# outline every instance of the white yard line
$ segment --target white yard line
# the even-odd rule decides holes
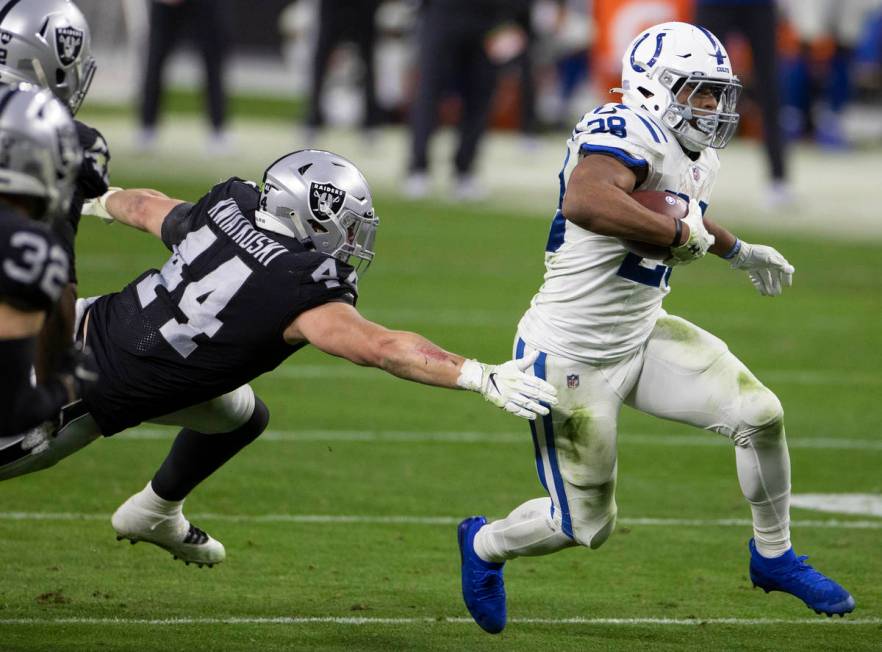
[[[63,625],[136,625],[159,626],[202,625],[297,625],[328,624],[356,626],[474,624],[472,618],[458,617],[422,617],[400,618],[364,617],[231,617],[216,618],[188,617],[150,619],[146,618],[99,618],[77,617],[41,618],[14,618],[0,619],[0,625],[24,625],[28,626]],[[575,618],[515,618],[508,620],[510,624],[592,625],[597,626],[611,625],[666,626],[702,626],[711,625],[734,626],[818,625],[830,627],[882,624],[882,618],[804,618],[794,619],[772,618],[756,619],[734,618],[689,618],[683,619],[656,617],[618,618]]]
[[[209,520],[242,523],[357,524],[450,526],[459,522],[462,518],[450,516],[370,515],[292,514],[238,514],[194,513],[187,516],[194,520]],[[708,527],[751,527],[750,519],[685,519],[642,517],[623,517],[616,520],[619,524],[625,526],[651,526],[669,527],[674,526],[703,528]],[[109,520],[109,515],[100,513],[52,512],[0,512],[0,521],[100,521]],[[824,520],[799,520],[791,522],[793,528],[849,529],[870,530],[882,529],[882,520],[848,520],[828,519]]]
[[[529,433],[525,429],[522,433],[512,432],[500,433],[473,431],[384,431],[310,430],[299,431],[281,430],[267,430],[258,441],[281,442],[370,442],[427,443],[516,444],[530,443]],[[622,434],[619,442],[624,445],[644,445],[702,447],[732,446],[729,440],[719,435],[696,431],[694,435]],[[802,438],[788,438],[788,446],[792,449],[817,449],[882,451],[882,441],[870,439]],[[123,440],[170,440],[176,431],[145,426],[133,429],[113,438]]]

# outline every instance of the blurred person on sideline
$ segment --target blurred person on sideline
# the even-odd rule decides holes
[[[762,111],[763,133],[763,143],[768,163],[770,179],[766,200],[769,209],[792,204],[793,198],[787,175],[785,143],[781,122],[781,97],[778,57],[776,45],[777,24],[777,12],[774,0],[696,0],[696,24],[706,28],[724,40],[732,34],[739,34],[748,42],[753,60],[753,75],[755,82],[752,89]]]
[[[454,87],[462,98],[462,107],[459,122],[459,141],[453,162],[456,179],[452,195],[459,200],[481,199],[486,194],[474,178],[474,164],[481,139],[486,129],[500,65],[508,63],[524,53],[527,43],[527,36],[515,20],[531,0],[425,0],[422,5],[417,37],[418,49],[418,81],[410,119],[411,149],[404,194],[413,198],[425,197],[430,190],[428,152],[429,141],[437,125],[439,104],[445,93]]]
[[[813,136],[818,145],[832,149],[845,149],[848,145],[842,130],[841,116],[852,95],[853,82],[851,70],[855,48],[861,36],[868,13],[880,4],[878,0],[784,0],[783,7],[799,41],[799,50],[795,59],[787,62],[785,89],[785,125],[789,136],[795,139],[804,136]],[[812,46],[826,39],[832,40],[834,49],[829,61],[821,65],[815,65]]]
[[[143,151],[154,149],[156,141],[156,130],[162,92],[162,78],[166,61],[181,34],[187,34],[194,39],[204,63],[207,106],[212,132],[208,142],[209,153],[220,154],[228,152],[232,145],[230,136],[226,130],[227,104],[223,75],[232,42],[228,27],[230,12],[230,0],[150,0],[149,36],[140,110],[140,129],[137,135],[136,145]]]
[[[379,123],[379,110],[377,102],[375,79],[375,46],[377,38],[376,16],[381,0],[320,0],[318,10],[318,32],[312,64],[309,107],[306,122],[307,140],[312,140],[325,123],[321,106],[322,92],[327,74],[329,61],[336,48],[343,42],[353,42],[356,46],[364,64],[364,111],[362,123],[365,133],[370,133]]]

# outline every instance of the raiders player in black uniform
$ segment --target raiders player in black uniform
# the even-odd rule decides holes
[[[0,84],[31,83],[48,89],[75,114],[84,100],[96,68],[91,52],[90,30],[87,21],[78,8],[68,0],[0,0]],[[52,221],[52,227],[70,262],[69,282],[64,288],[55,308],[51,309],[39,337],[36,370],[38,379],[43,380],[65,354],[72,337],[77,278],[76,274],[74,242],[84,201],[98,197],[108,191],[108,164],[110,156],[106,141],[98,131],[79,121],[74,121],[84,158],[76,179],[74,194],[66,210]]]
[[[43,442],[38,432],[24,437],[27,431],[57,417],[62,407],[78,398],[84,379],[89,377],[88,370],[81,368],[82,357],[68,345],[66,354],[44,383],[32,387],[31,376],[36,336],[47,314],[57,302],[68,279],[68,258],[44,221],[61,209],[65,209],[70,201],[74,180],[82,155],[76,140],[75,129],[65,108],[47,91],[39,91],[33,87],[13,85],[0,88],[0,140],[4,144],[0,162],[0,284],[0,358],[3,362],[0,374],[0,466],[16,459]]]
[[[152,190],[111,191],[84,207],[84,212],[120,222],[160,237],[173,254],[161,269],[147,271],[118,293],[78,301],[77,337],[94,350],[102,380],[85,393],[81,418],[61,430],[45,454],[50,464],[102,434],[108,436],[144,421],[184,425],[165,461],[144,489],[127,500],[111,518],[119,538],[153,542],[185,561],[211,565],[225,559],[224,546],[184,519],[181,503],[193,488],[265,429],[269,412],[247,384],[255,376],[270,371],[308,342],[325,352],[417,382],[478,392],[495,405],[526,419],[549,413],[546,405],[557,403],[554,387],[522,372],[532,364],[530,357],[492,367],[445,351],[416,333],[393,331],[364,319],[355,309],[358,275],[371,262],[377,222],[367,181],[350,161],[328,152],[304,149],[277,160],[264,173],[263,189],[235,177],[216,186],[194,206]],[[29,471],[20,467],[11,473],[0,466],[0,479]]]

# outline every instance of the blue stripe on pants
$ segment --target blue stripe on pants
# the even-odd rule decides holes
[[[569,507],[561,474],[560,474],[555,445],[552,414],[550,413],[542,418],[545,432],[545,443],[555,489],[559,501],[562,521],[562,530],[570,539],[574,538]],[[537,377],[547,381],[546,366],[546,353],[542,351],[534,364],[534,372]],[[544,485],[544,474],[540,473]],[[541,458],[536,459],[541,463]]]
[[[535,421],[528,421],[533,442],[537,473],[544,489],[548,494],[548,488],[546,483],[541,454],[539,447],[537,431]],[[515,358],[520,359],[524,357],[525,344],[523,340],[518,338],[516,349]],[[552,517],[554,507],[552,504]]]

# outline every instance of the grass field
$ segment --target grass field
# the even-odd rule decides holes
[[[226,543],[228,562],[210,570],[184,566],[156,547],[116,543],[108,517],[120,502],[147,482],[170,444],[171,430],[147,427],[97,443],[52,470],[0,485],[0,650],[342,649],[361,650],[741,649],[866,650],[882,648],[882,519],[793,510],[795,548],[851,590],[859,607],[845,620],[817,617],[791,596],[751,590],[747,572],[748,510],[739,492],[731,446],[717,436],[625,411],[621,424],[617,533],[598,551],[571,549],[550,557],[518,560],[507,566],[510,624],[502,636],[490,637],[473,625],[460,601],[455,524],[473,512],[498,517],[527,498],[541,496],[527,427],[472,395],[416,386],[306,350],[253,385],[272,410],[271,430],[195,491],[187,504],[189,517]],[[746,278],[714,259],[675,272],[666,308],[718,334],[779,395],[785,407],[795,493],[882,493],[882,443],[879,436],[882,291],[879,245],[764,236],[785,253],[797,268],[794,287],[778,300],[757,296]],[[398,328],[417,330],[446,347],[490,362],[508,359],[515,324],[541,279],[546,222],[481,208],[417,204],[379,197],[378,259],[361,285],[360,307],[366,315]],[[159,242],[121,227],[84,223],[79,241],[81,295],[114,291],[147,267],[160,265],[165,254]],[[162,189],[193,200],[208,184],[187,177]],[[150,179],[117,176],[119,185],[146,185]]]

